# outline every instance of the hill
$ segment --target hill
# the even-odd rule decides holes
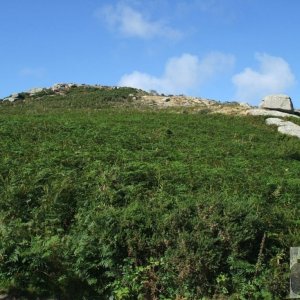
[[[216,101],[178,96],[166,96],[150,94],[136,89],[77,85],[24,93],[14,102],[4,101],[0,105],[0,292],[8,298],[29,299],[179,299],[281,299],[289,294],[289,247],[300,244],[299,226],[300,166],[300,140],[277,132],[276,128],[265,124],[266,116],[245,115],[249,108],[236,103],[221,104]]]

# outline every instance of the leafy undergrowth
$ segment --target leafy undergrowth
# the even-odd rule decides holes
[[[82,105],[89,100],[79,100],[71,106],[61,107],[57,98],[51,97],[36,103],[28,101],[22,104],[0,106],[0,291],[26,299],[50,297],[64,299],[281,299],[289,293],[289,247],[299,245],[300,150],[300,140],[279,134],[275,128],[264,125],[264,118],[200,114],[178,114],[165,112],[143,112],[124,107],[114,108],[100,104],[93,110],[91,105]]]

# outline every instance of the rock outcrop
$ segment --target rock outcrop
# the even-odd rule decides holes
[[[294,109],[292,101],[290,97],[285,95],[270,95],[265,97],[260,105],[260,108],[254,107],[246,103],[233,101],[229,102],[222,102],[215,100],[199,97],[190,97],[182,95],[169,95],[159,94],[156,92],[148,93],[140,89],[138,94],[129,94],[128,96],[133,105],[151,107],[159,109],[170,108],[188,108],[193,112],[220,113],[230,115],[243,115],[285,117],[291,117],[300,118],[300,110]],[[57,95],[64,96],[73,89],[79,88],[82,89],[90,89],[113,90],[121,87],[115,86],[111,86],[70,83],[58,83],[46,88],[34,88],[22,93],[17,93],[3,99],[2,100],[11,102],[20,101],[26,101],[29,99],[35,100],[42,99],[44,95],[53,96]]]
[[[286,95],[270,95],[265,97],[264,97],[260,105],[259,104],[259,108],[265,109],[276,110],[286,112],[293,112],[294,110],[292,101],[290,97]]]
[[[283,117],[293,117],[298,118],[300,117],[294,114],[280,111],[273,110],[261,109],[249,109],[247,113],[248,115],[259,116],[266,116]]]
[[[22,99],[20,93],[15,93],[3,99],[3,101],[7,101],[12,102],[19,100],[20,100]]]
[[[11,95],[2,99],[3,101],[7,101],[14,102],[18,100],[24,100],[24,98],[28,96],[31,97],[36,95],[42,92],[46,92],[58,94],[62,95],[63,94],[72,88],[81,87],[89,88],[106,89],[115,89],[120,88],[115,86],[111,87],[110,86],[94,85],[82,84],[68,83],[58,83],[56,84],[55,84],[49,88],[33,88],[25,92],[17,93]]]
[[[73,87],[79,87],[84,86],[83,84],[67,83],[58,83],[56,84],[55,84],[49,89],[53,91],[54,92],[61,92],[59,91],[67,90]]]
[[[269,125],[274,125],[278,126],[278,130],[279,132],[287,135],[294,136],[300,138],[300,126],[295,124],[294,123],[289,121],[285,121],[281,119],[277,118],[270,118],[266,119],[266,124]]]
[[[30,96],[30,97],[35,95],[43,91],[47,91],[47,88],[33,88],[25,92],[15,93],[1,100],[5,101],[14,102],[18,100],[24,100],[25,97]]]
[[[33,88],[27,91],[27,93],[31,96],[32,96],[45,90],[47,89],[45,88]]]

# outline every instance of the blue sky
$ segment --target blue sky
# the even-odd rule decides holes
[[[59,82],[70,82],[94,84],[135,86],[147,90],[151,89],[170,94],[183,94],[227,101],[234,100],[258,105],[263,96],[275,93],[284,93],[290,95],[296,107],[300,108],[300,61],[299,56],[300,0],[140,0],[97,1],[93,0],[53,0],[49,1],[33,0],[0,0],[0,98],[36,87],[47,87]]]

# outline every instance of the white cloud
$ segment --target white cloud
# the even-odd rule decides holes
[[[229,1],[219,0],[190,0],[188,1],[184,0],[176,1],[176,13],[179,15],[184,15],[192,13],[198,13],[199,17],[209,18],[211,22],[216,22],[226,23],[234,21],[236,17],[239,12],[230,5]],[[235,2],[240,2],[246,4],[247,0],[235,0]]]
[[[254,56],[259,63],[259,70],[257,71],[250,68],[246,68],[240,73],[233,76],[232,80],[236,88],[236,98],[240,100],[252,102],[259,100],[263,97],[268,94],[277,93],[283,93],[290,87],[295,83],[295,78],[288,63],[282,58],[273,56],[266,54],[260,54],[258,53]]]
[[[201,60],[197,56],[189,54],[184,54],[179,57],[172,57],[167,63],[163,75],[160,77],[153,76],[146,73],[135,71],[130,74],[124,74],[119,82],[119,86],[127,86],[139,88],[146,90],[151,90],[151,89],[166,93],[185,93],[194,88],[198,88],[208,80],[217,75],[219,73],[231,69],[234,63],[234,56],[216,52],[214,52],[209,54]]]
[[[200,0],[195,0],[194,3],[195,7],[201,11],[206,13],[209,12],[219,12],[223,7],[225,3],[223,1],[215,0],[208,0],[204,1]]]
[[[45,69],[41,68],[31,68],[28,67],[24,68],[19,71],[19,75],[23,77],[33,77],[38,79],[43,78],[46,72]]]
[[[129,37],[136,37],[144,39],[149,39],[155,37],[163,37],[172,39],[176,39],[180,38],[182,34],[181,32],[170,27],[164,22],[160,20],[156,21],[151,21],[140,12],[134,9],[127,5],[120,3],[114,6],[110,5],[104,7],[96,13],[97,17],[102,19],[104,16],[104,19],[109,26],[119,32],[124,36]]]

